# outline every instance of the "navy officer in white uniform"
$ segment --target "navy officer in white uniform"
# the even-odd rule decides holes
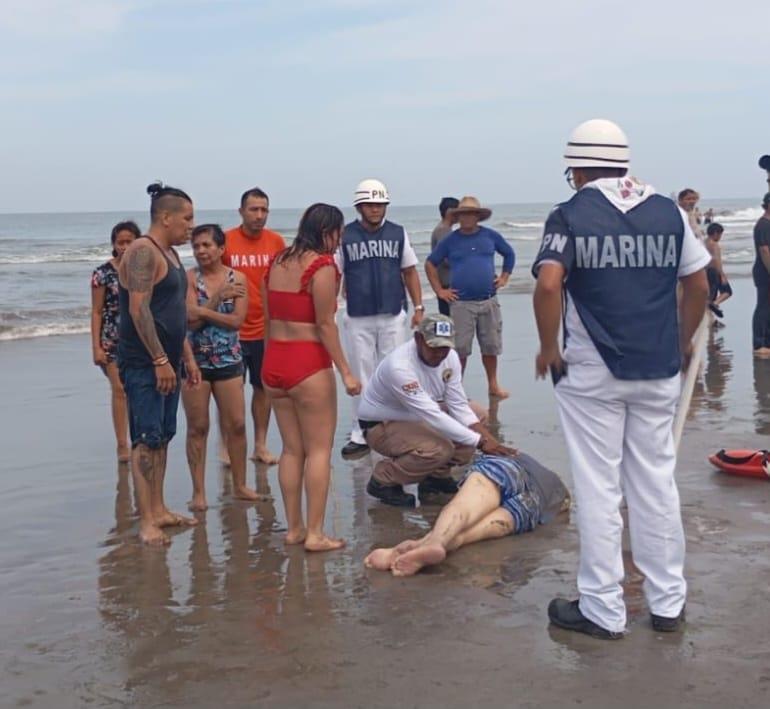
[[[674,202],[626,175],[629,162],[628,140],[622,130],[610,121],[595,119],[581,124],[571,135],[565,154],[568,180],[577,191],[571,199],[556,206],[547,219],[541,247],[532,270],[537,279],[534,304],[540,340],[535,372],[542,378],[551,370],[560,417],[571,462],[580,538],[579,600],[553,599],[547,613],[556,626],[606,639],[621,639],[627,623],[621,583],[623,578],[621,498],[625,495],[628,511],[631,547],[635,564],[645,576],[643,587],[655,631],[678,631],[684,620],[686,585],[683,573],[685,546],[678,493],[674,478],[676,455],[672,426],[680,389],[680,369],[691,353],[691,339],[704,313],[708,292],[705,270],[710,256],[693,234],[686,215]],[[565,348],[562,356],[557,339],[563,317]],[[566,313],[561,311],[565,291]],[[677,305],[677,284],[682,294]]]
[[[358,184],[353,201],[360,218],[344,227],[337,262],[343,275],[347,306],[341,317],[343,344],[353,373],[364,387],[380,361],[406,340],[406,289],[414,306],[414,313],[411,322],[412,329],[421,321],[424,311],[420,281],[416,267],[418,260],[405,229],[385,218],[389,197],[387,189],[379,180],[367,179]],[[353,399],[353,425],[349,441],[342,449],[342,455],[350,459],[365,455],[369,450],[358,422],[359,395]]]

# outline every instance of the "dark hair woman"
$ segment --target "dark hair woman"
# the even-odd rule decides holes
[[[110,382],[112,416],[116,439],[118,461],[122,463],[128,462],[130,457],[128,442],[128,418],[125,393],[120,380],[116,361],[118,338],[119,304],[118,299],[118,264],[128,245],[141,235],[138,226],[132,221],[123,221],[115,225],[111,232],[112,258],[95,269],[91,278],[91,333],[93,362],[102,369]]]
[[[220,420],[228,451],[233,481],[233,497],[253,502],[264,498],[246,485],[246,461],[247,445],[244,419],[243,362],[237,333],[247,313],[246,276],[224,265],[222,259],[226,238],[219,224],[203,224],[192,231],[192,251],[198,266],[187,271],[188,286],[187,294],[188,336],[196,362],[201,372],[201,385],[194,389],[185,389],[181,392],[187,419],[187,454],[193,485],[193,495],[188,507],[198,512],[207,509],[205,489],[205,470],[206,446],[209,429],[209,403],[213,394],[220,416]]]
[[[334,206],[318,203],[308,208],[302,216],[296,238],[291,246],[274,257],[262,286],[266,328],[265,334],[266,348],[262,371],[263,384],[272,401],[283,443],[279,464],[279,479],[286,512],[288,528],[286,543],[303,544],[307,551],[323,551],[341,548],[345,541],[328,537],[323,530],[331,469],[330,461],[337,416],[336,388],[332,365],[339,371],[347,393],[352,396],[360,393],[361,383],[353,376],[341,346],[335,318],[340,278],[333,256],[338,247],[344,223],[343,213]],[[302,484],[306,491],[307,525],[302,518]]]

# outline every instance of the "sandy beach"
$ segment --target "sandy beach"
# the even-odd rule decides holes
[[[197,528],[175,532],[168,549],[145,549],[137,542],[130,473],[116,466],[106,381],[91,363],[88,336],[51,337],[0,343],[3,390],[0,543],[0,707],[83,707],[341,706],[352,707],[561,707],[761,707],[770,704],[769,615],[765,604],[770,590],[770,483],[730,477],[714,472],[705,457],[721,447],[766,448],[770,426],[770,361],[752,361],[750,342],[753,289],[749,279],[735,279],[735,297],[725,305],[727,325],[712,332],[703,376],[698,384],[680,452],[678,475],[687,537],[688,621],[685,633],[662,637],[651,630],[638,574],[627,559],[626,595],[630,619],[628,636],[612,644],[548,627],[545,608],[554,594],[574,595],[579,540],[567,517],[530,534],[463,548],[441,565],[407,580],[363,568],[362,560],[370,548],[425,533],[439,508],[389,509],[365,495],[371,459],[347,463],[336,457],[326,527],[349,542],[344,551],[313,555],[283,545],[284,518],[275,468],[251,467],[249,481],[275,500],[251,506],[233,501],[211,445],[207,465],[209,508]],[[529,294],[503,295],[505,352],[501,362],[501,383],[513,392],[497,411],[501,436],[571,480],[550,383],[534,381],[535,330]],[[171,509],[184,509],[191,487],[184,452],[184,415],[180,408],[179,432],[170,449],[166,494]],[[471,397],[483,400],[484,383],[478,354],[473,355],[465,381]],[[342,391],[335,455],[347,436],[350,406]],[[271,426],[270,446],[280,450],[277,429]]]

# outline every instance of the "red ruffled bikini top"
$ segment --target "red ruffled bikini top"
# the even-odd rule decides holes
[[[269,263],[266,278],[269,317],[272,319],[313,324],[317,321],[312,295],[309,291],[310,282],[317,271],[324,267],[330,266],[335,268],[336,278],[340,281],[340,275],[332,255],[320,255],[310,263],[301,276],[300,288],[298,292],[274,290],[269,287],[270,272],[277,256],[281,254],[274,254]]]

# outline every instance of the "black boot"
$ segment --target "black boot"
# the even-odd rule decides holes
[[[652,627],[657,632],[675,632],[681,629],[685,622],[685,608],[683,607],[679,615],[675,617],[668,617],[651,614]]]
[[[551,623],[561,628],[586,634],[599,639],[615,640],[623,637],[623,633],[610,631],[600,626],[584,616],[580,610],[578,600],[571,601],[561,598],[555,598],[549,603],[548,614]]]
[[[420,496],[439,493],[446,494],[455,494],[458,490],[458,484],[452,477],[448,476],[441,477],[429,475],[420,482],[418,486],[418,492]]]
[[[357,459],[369,452],[369,446],[365,444],[360,444],[350,440],[341,450],[342,457],[346,459]]]
[[[370,477],[366,489],[369,494],[387,504],[395,506],[414,507],[416,503],[414,495],[405,493],[401,485],[385,485]]]

